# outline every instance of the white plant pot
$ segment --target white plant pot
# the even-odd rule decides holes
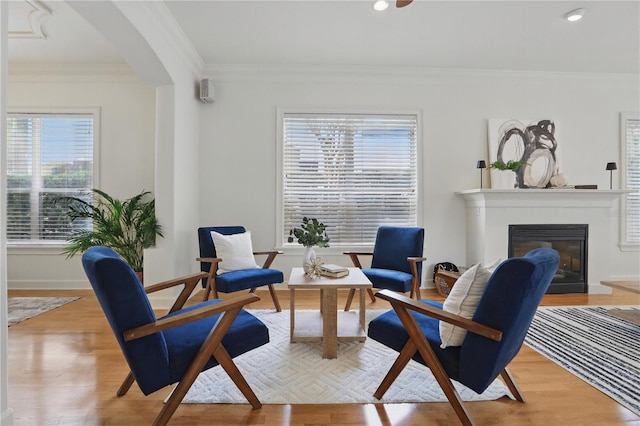
[[[509,170],[503,170],[491,169],[491,189],[514,189],[516,186],[516,172]]]

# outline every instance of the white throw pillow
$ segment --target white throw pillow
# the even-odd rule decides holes
[[[489,265],[485,266],[485,270],[486,268],[489,272],[493,273],[498,266],[502,263],[502,259],[501,258],[497,258],[494,262]]]
[[[226,235],[211,231],[211,235],[214,243],[217,257],[223,259],[218,265],[217,275],[232,271],[256,268],[261,268],[255,261],[251,239],[251,235],[249,231],[242,233]]]
[[[491,275],[491,271],[483,267],[482,264],[476,264],[469,268],[455,283],[443,305],[443,310],[463,317],[468,319],[472,318],[489,279]],[[440,320],[439,329],[442,343],[441,348],[445,348],[449,346],[461,346],[468,330],[453,325]]]

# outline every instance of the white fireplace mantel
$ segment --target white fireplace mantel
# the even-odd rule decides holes
[[[492,263],[497,259],[505,259],[508,255],[508,226],[514,224],[589,224],[588,287],[588,293],[610,293],[610,289],[600,285],[600,281],[609,278],[611,271],[607,270],[611,251],[615,245],[614,239],[618,234],[618,230],[613,220],[616,211],[615,204],[620,197],[633,191],[630,190],[587,190],[565,189],[521,189],[507,190],[485,189],[473,189],[455,192],[465,199],[467,210],[467,264],[479,262],[486,264]]]

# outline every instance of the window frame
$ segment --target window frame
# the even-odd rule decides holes
[[[9,106],[7,109],[7,119],[14,114],[30,114],[49,115],[53,116],[60,115],[91,115],[93,119],[93,188],[100,188],[100,169],[99,165],[100,141],[101,128],[100,125],[100,107],[23,107]],[[58,250],[67,245],[66,241],[60,240],[12,240],[6,239],[8,248],[11,249],[12,254],[49,254],[51,249]],[[5,204],[4,210],[9,207]]]
[[[640,113],[620,113],[620,145],[621,159],[620,176],[619,176],[621,188],[623,184],[627,190],[626,185],[628,175],[627,160],[627,121],[631,120],[640,121]],[[630,194],[625,194],[621,197],[619,218],[620,220],[620,226],[619,247],[621,251],[640,251],[640,241],[628,241],[627,236],[627,218],[629,213],[627,209],[628,198]]]
[[[284,120],[285,114],[345,114],[364,115],[368,114],[375,115],[415,115],[416,121],[416,226],[423,226],[423,198],[422,193],[423,169],[422,109],[386,109],[347,107],[317,107],[285,107],[277,106],[276,111],[277,135],[276,149],[276,249],[296,254],[303,253],[305,248],[298,244],[290,244],[286,241],[284,225]],[[329,248],[322,248],[323,253],[327,255],[342,255],[344,251],[371,251],[374,243],[367,245],[363,244],[343,245],[337,247],[331,246],[331,241]]]

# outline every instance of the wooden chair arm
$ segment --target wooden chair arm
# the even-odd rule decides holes
[[[267,259],[265,261],[262,267],[264,269],[269,269],[271,265],[275,259],[276,256],[283,253],[283,251],[277,251],[273,250],[275,251],[265,251],[253,252],[254,255],[267,255]]]
[[[272,254],[276,255],[281,254],[284,252],[282,251],[278,251],[272,250],[274,251],[257,251],[252,253],[255,255],[268,255]]]
[[[162,290],[182,284],[188,285],[192,283],[197,283],[201,279],[207,277],[207,274],[203,272],[199,272],[190,275],[169,280],[158,283],[145,287],[145,291],[147,294]]]
[[[408,257],[407,260],[408,262],[413,263],[422,262],[427,260],[426,257]]]
[[[196,261],[206,263],[213,263],[211,264],[217,263],[215,264],[222,262],[222,259],[220,258],[204,258],[198,257],[200,258],[196,258]]]
[[[201,279],[205,278],[209,275],[203,271],[199,273],[195,273],[187,276],[174,279],[158,283],[145,288],[147,294],[184,284],[184,286],[167,313],[170,313],[182,309],[182,308],[190,296]]]
[[[126,342],[157,333],[163,330],[183,325],[205,318],[235,309],[238,309],[247,304],[255,302],[261,299],[257,295],[251,293],[215,304],[208,305],[194,310],[179,314],[166,318],[125,331],[123,335]]]
[[[396,309],[408,309],[434,318],[463,328],[469,331],[495,341],[501,341],[503,335],[502,331],[495,329],[460,316],[455,314],[450,313],[434,307],[406,297],[406,296],[387,290],[380,290],[375,296],[387,301]]]
[[[348,255],[349,255],[354,266],[358,268],[362,269],[362,266],[358,258],[359,255],[365,256],[366,255],[373,255],[373,253],[369,252],[356,252],[350,251],[348,252],[343,252],[343,254]]]

